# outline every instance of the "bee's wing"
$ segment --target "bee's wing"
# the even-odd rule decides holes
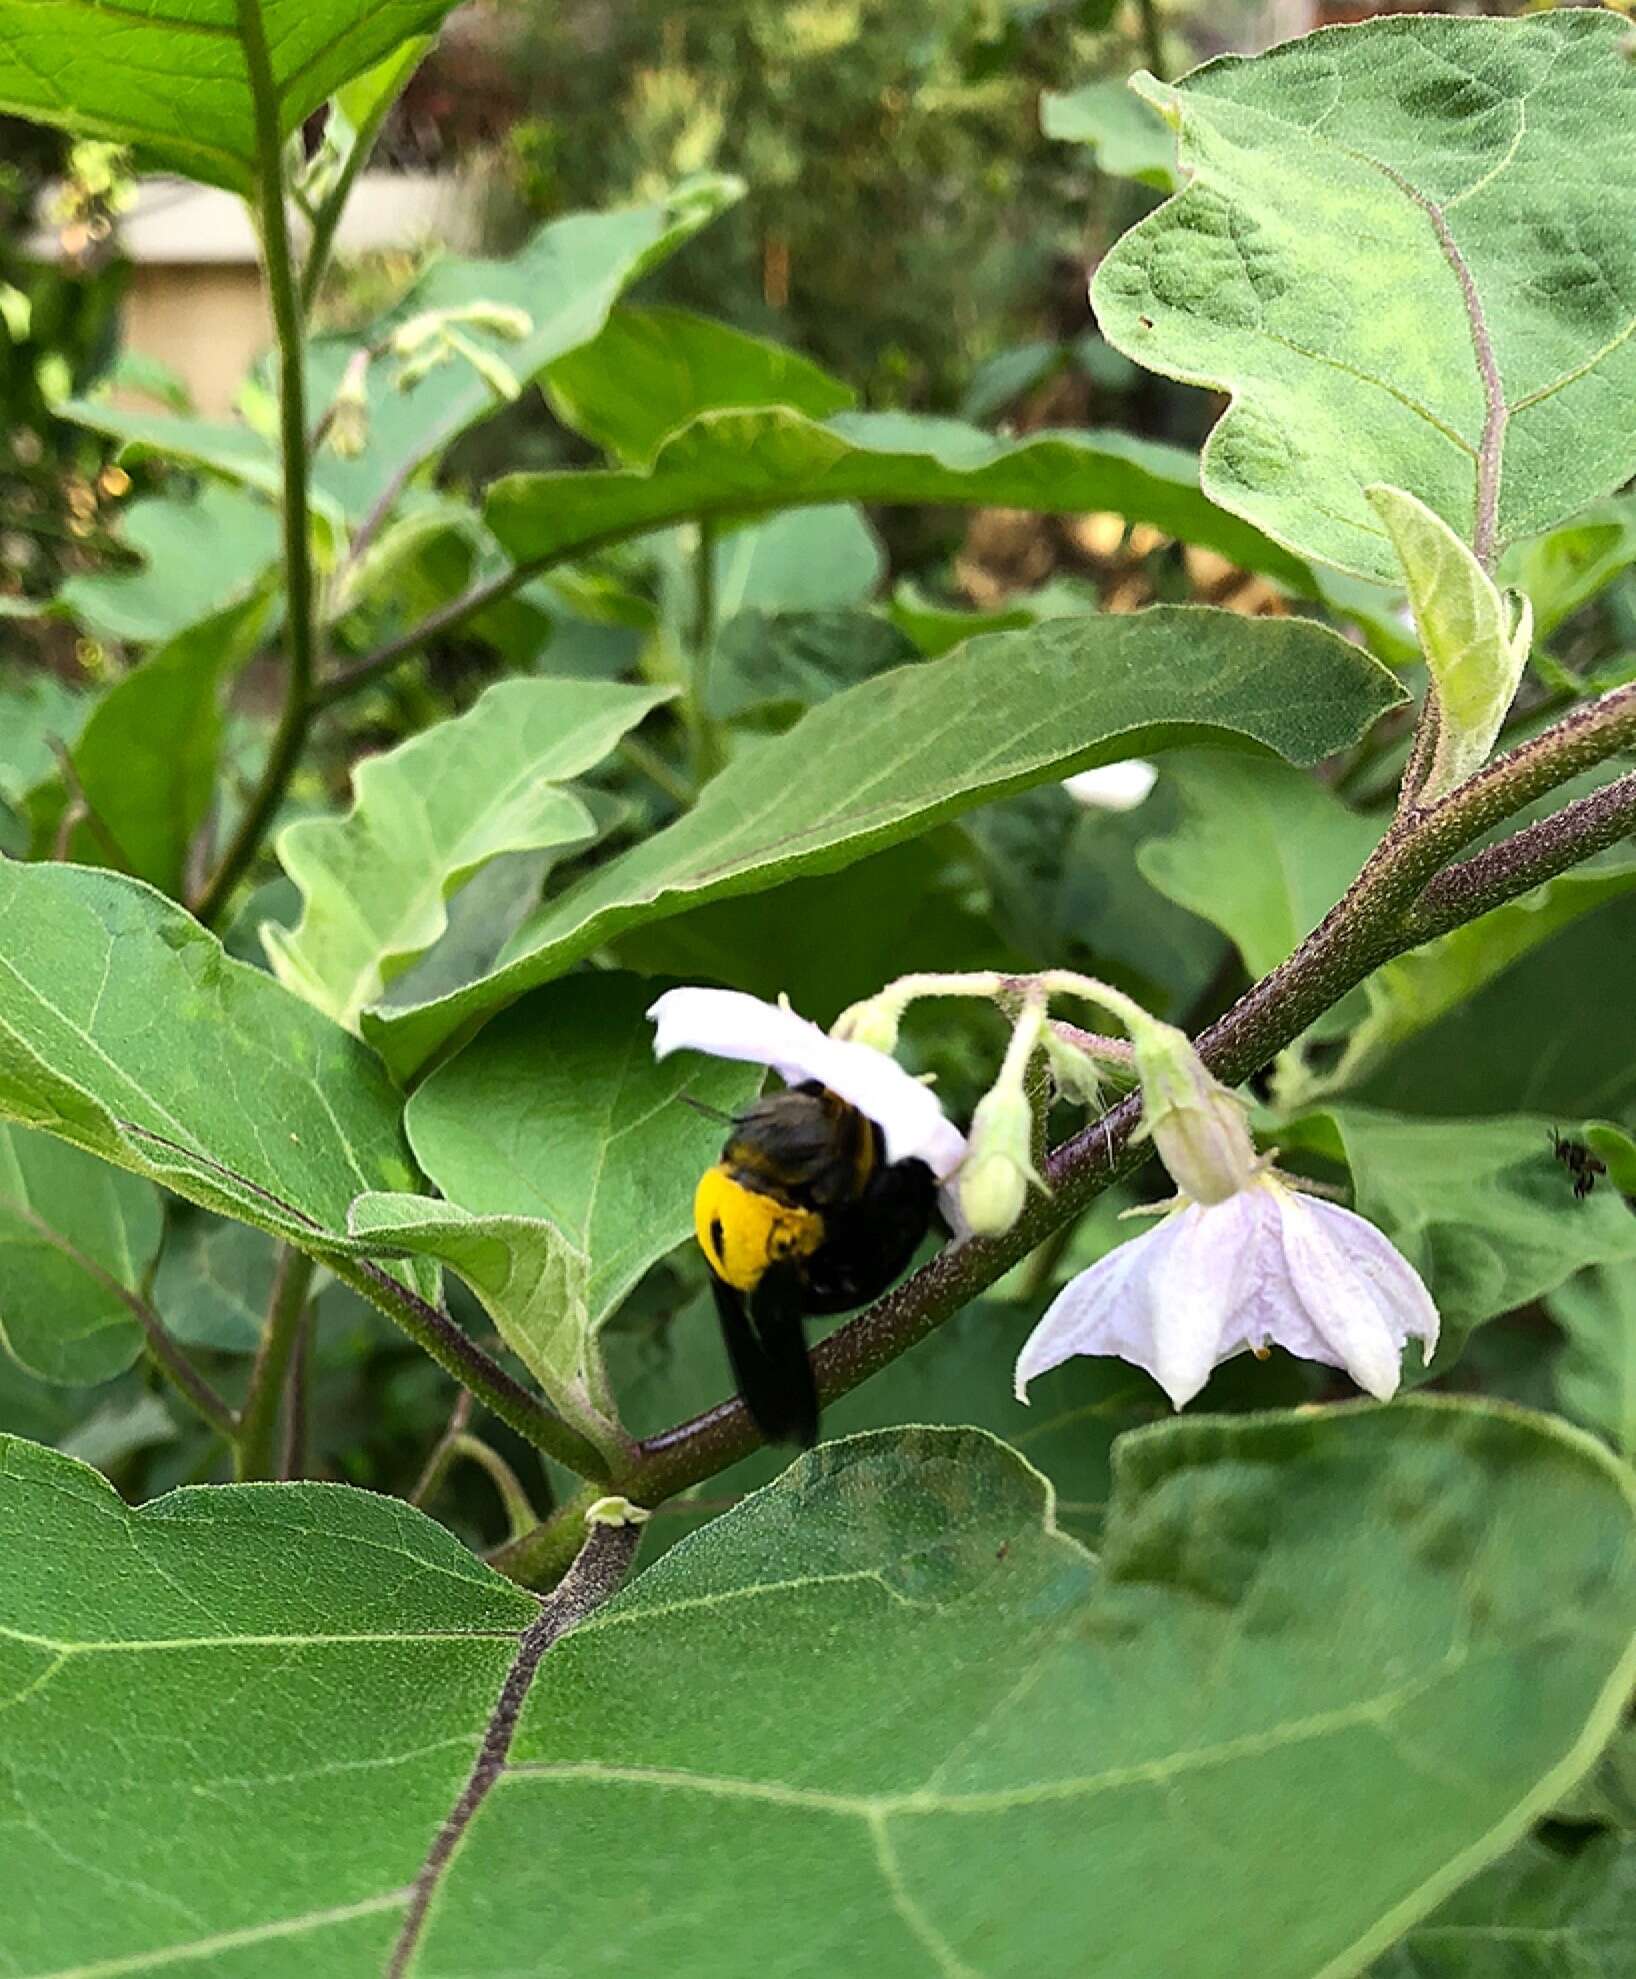
[[[811,1447],[817,1441],[819,1406],[803,1325],[802,1284],[792,1267],[772,1266],[749,1296],[713,1276],[712,1283],[724,1339],[739,1391],[753,1421],[767,1441]]]

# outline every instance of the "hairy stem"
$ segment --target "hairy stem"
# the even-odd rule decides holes
[[[284,699],[279,721],[256,787],[215,872],[194,905],[196,915],[208,925],[220,918],[237,884],[252,863],[297,767],[314,714],[314,591],[308,519],[309,460],[304,369],[304,321],[288,227],[277,103],[261,0],[236,0],[238,27],[254,104],[257,154],[257,208],[265,274],[276,339],[279,385],[287,660]]]
[[[240,1417],[235,1450],[235,1476],[241,1481],[271,1478],[275,1473],[278,1416],[292,1359],[303,1322],[316,1264],[314,1259],[292,1245],[285,1245],[280,1253],[250,1386]]]
[[[348,1257],[330,1257],[325,1260],[332,1272],[390,1315],[405,1332],[492,1413],[536,1447],[553,1456],[582,1476],[608,1480],[608,1460],[586,1439],[493,1361],[447,1314],[420,1297],[372,1260]]]

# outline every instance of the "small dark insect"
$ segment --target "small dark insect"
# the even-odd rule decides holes
[[[1597,1178],[1607,1173],[1606,1164],[1591,1151],[1584,1142],[1564,1137],[1554,1128],[1550,1136],[1552,1150],[1557,1160],[1563,1164],[1572,1178],[1573,1194],[1578,1201],[1588,1197],[1595,1187]]]

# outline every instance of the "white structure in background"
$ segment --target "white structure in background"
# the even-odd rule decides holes
[[[227,412],[250,365],[270,341],[270,327],[262,294],[255,233],[245,204],[233,194],[178,178],[152,177],[140,181],[136,202],[119,220],[119,248],[133,266],[121,326],[125,349],[163,364],[182,378],[202,415],[218,416]],[[459,174],[365,172],[354,187],[338,233],[336,251],[341,257],[434,243],[465,253],[477,247],[479,201],[471,181]],[[42,225],[30,238],[27,251],[36,259],[53,262],[62,254],[54,229]],[[47,186],[38,205],[41,213],[50,211],[55,188]],[[303,223],[291,213],[299,241]]]

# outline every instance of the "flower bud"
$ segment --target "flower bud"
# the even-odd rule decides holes
[[[1033,1110],[1021,1087],[1001,1083],[984,1096],[974,1113],[969,1134],[969,1150],[955,1183],[960,1210],[973,1235],[985,1237],[1002,1236],[1014,1226],[1023,1212],[1030,1182],[1044,1188],[1032,1164]]]
[[[866,1045],[884,1053],[891,1054],[897,1045],[901,1019],[901,1005],[884,993],[853,1004],[843,1011],[831,1028],[831,1036]]]
[[[1212,1204],[1231,1197],[1260,1171],[1241,1102],[1206,1069],[1188,1038],[1177,1028],[1152,1020],[1133,1031],[1133,1045],[1144,1096],[1143,1127],[1180,1190],[1195,1203]]]

